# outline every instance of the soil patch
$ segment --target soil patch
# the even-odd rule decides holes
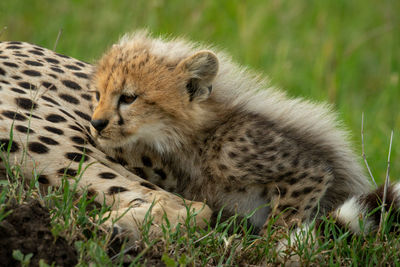
[[[19,250],[25,255],[33,253],[29,266],[38,266],[40,258],[48,264],[54,263],[58,266],[74,266],[77,262],[77,255],[75,250],[64,238],[59,237],[55,240],[51,232],[50,219],[48,210],[41,206],[39,202],[35,200],[31,200],[28,204],[15,205],[7,209],[13,212],[0,222],[0,266],[19,266],[18,262],[12,256],[13,250]]]

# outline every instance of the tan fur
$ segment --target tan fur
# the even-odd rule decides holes
[[[154,160],[163,162],[175,177],[176,187],[175,191],[190,199],[205,200],[215,211],[225,205],[228,211],[244,214],[264,205],[252,218],[252,222],[259,228],[275,208],[280,212],[294,208],[285,218],[286,223],[290,220],[309,220],[319,207],[322,212],[333,209],[350,196],[364,193],[370,187],[347,141],[346,133],[339,126],[330,108],[325,105],[316,105],[304,100],[287,98],[284,93],[269,87],[264,80],[231,62],[225,54],[192,44],[180,39],[170,40],[149,37],[145,31],[124,37],[106,53],[98,63],[92,80],[95,88],[100,95],[100,102],[94,101],[95,110],[92,119],[110,121],[100,133],[91,127],[92,134],[108,154],[114,154],[113,149],[120,148],[119,156],[123,157],[130,167],[134,167],[136,147],[144,147]],[[136,100],[129,104],[119,104],[120,95],[137,96]]]

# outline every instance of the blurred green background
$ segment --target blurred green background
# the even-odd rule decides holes
[[[335,106],[346,126],[350,129],[355,147],[361,158],[361,113],[365,112],[365,147],[369,164],[376,179],[382,181],[385,176],[390,133],[394,129],[391,172],[392,179],[400,179],[400,83],[399,79],[400,55],[400,0],[316,0],[312,1],[256,0],[207,0],[203,1],[193,0],[140,0],[134,1],[114,0],[0,0],[0,28],[8,27],[0,36],[0,40],[19,40],[31,42],[52,49],[59,31],[64,30],[57,46],[57,51],[93,63],[109,45],[117,41],[123,33],[146,27],[154,32],[174,36],[183,35],[193,40],[214,44],[230,53],[236,61],[269,76],[273,85],[286,89],[291,96],[301,96],[318,101],[327,101]]]

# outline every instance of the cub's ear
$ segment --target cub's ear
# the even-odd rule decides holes
[[[200,102],[208,98],[211,92],[212,88],[212,83],[217,74],[218,70],[218,60],[216,56],[213,52],[205,50],[206,51],[200,51],[193,55],[185,59],[180,63],[178,67],[183,72],[188,74],[188,79],[186,85],[186,89],[189,96],[189,101],[196,101]]]

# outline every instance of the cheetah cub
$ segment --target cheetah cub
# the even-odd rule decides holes
[[[92,85],[95,89],[94,108],[90,129],[98,144],[108,153],[118,150],[127,162],[133,160],[138,147],[152,154],[152,158],[157,158],[171,171],[173,190],[188,199],[206,202],[215,211],[219,211],[223,206],[227,216],[236,213],[244,215],[257,210],[249,221],[259,230],[271,215],[281,213],[280,222],[290,226],[297,222],[310,220],[318,212],[323,214],[336,208],[348,198],[369,191],[369,184],[348,143],[345,132],[341,130],[331,110],[325,105],[318,105],[302,99],[291,99],[282,92],[268,86],[266,81],[233,63],[226,54],[178,39],[169,40],[151,37],[145,32],[139,32],[122,38],[119,43],[112,46],[99,61],[93,74]]]

